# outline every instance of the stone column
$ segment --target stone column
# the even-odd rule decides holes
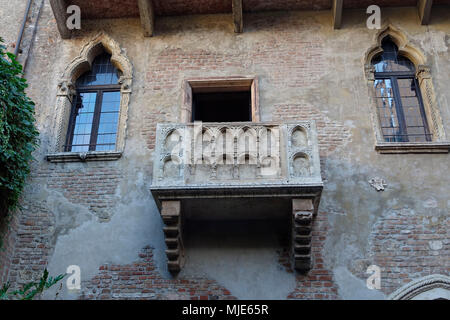
[[[429,66],[419,65],[417,68],[416,75],[420,88],[425,111],[431,133],[433,134],[433,141],[445,141],[445,133],[442,120],[440,116],[440,113],[438,108],[431,75],[431,70]]]
[[[70,80],[66,79],[61,81],[58,85],[54,123],[55,123],[55,131],[53,137],[51,152],[62,152],[64,151],[70,119],[70,115],[72,107],[72,102],[73,98],[76,93],[75,86]]]

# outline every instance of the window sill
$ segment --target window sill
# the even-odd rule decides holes
[[[122,156],[122,152],[113,151],[100,152],[102,151],[93,151],[89,152],[65,152],[50,154],[46,156],[47,161],[54,163],[69,162],[77,162],[98,161],[113,161],[118,159]]]
[[[418,143],[408,142],[406,143],[400,142],[396,143],[379,143],[375,146],[375,150],[382,154],[390,154],[413,153],[449,153],[450,147],[450,142],[435,142],[421,143],[423,142]]]

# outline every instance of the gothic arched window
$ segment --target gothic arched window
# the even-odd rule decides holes
[[[416,69],[413,63],[405,57],[399,54],[397,45],[392,41],[391,36],[386,36],[382,42],[382,46],[383,52],[373,58],[372,63],[375,69],[375,80],[374,85],[376,93],[376,100],[382,133],[386,142],[424,142],[433,140],[429,129],[419,86],[416,76]]]
[[[65,150],[71,152],[104,151],[114,151],[116,147],[121,95],[120,91],[121,87],[118,83],[119,77],[117,69],[111,64],[111,55],[107,53],[103,53],[94,59],[91,70],[80,76],[76,82],[76,95],[74,96],[71,113]]]

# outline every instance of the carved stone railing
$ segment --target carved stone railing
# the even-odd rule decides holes
[[[321,184],[320,164],[315,125],[313,121],[305,121],[287,124],[261,123],[207,123],[185,124],[158,124],[157,129],[153,177],[153,186],[220,186],[224,184],[252,185],[257,184]]]
[[[246,210],[255,210],[254,215],[263,214],[255,207],[264,202],[264,208],[269,208],[275,203],[287,202],[290,206],[273,207],[273,213],[291,208],[292,238],[292,251],[295,269],[303,271],[309,270],[311,263],[311,228],[314,216],[317,212],[323,185],[321,175],[319,154],[315,121],[299,121],[290,123],[218,123],[158,124],[157,128],[151,191],[165,221],[169,221],[168,217],[177,217],[176,223],[166,224],[165,231],[168,250],[169,269],[174,272],[179,271],[182,265],[183,257],[182,225],[184,208],[190,216],[193,211],[200,211],[208,206],[207,219],[217,214],[229,203],[241,199],[258,199],[254,205],[247,205]],[[232,218],[243,218],[238,213],[231,212],[226,215]],[[198,200],[202,201],[200,206],[191,204]],[[173,230],[176,225],[178,232]]]

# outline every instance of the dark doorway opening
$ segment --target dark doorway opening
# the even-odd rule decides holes
[[[239,92],[221,92],[193,93],[192,118],[192,121],[213,122],[252,122],[251,97],[251,91],[241,91]]]

